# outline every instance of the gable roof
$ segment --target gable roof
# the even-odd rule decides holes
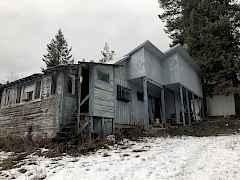
[[[151,41],[147,40],[146,41],[139,45],[135,48],[129,52],[129,53],[124,56],[118,61],[115,63],[117,64],[128,60],[132,55],[138,51],[143,48],[145,48],[154,53],[156,56],[161,58],[164,57],[164,53],[157,48]]]
[[[19,84],[30,81],[37,79],[42,78],[43,74],[39,73],[35,73],[37,74],[32,74],[32,75],[22,78],[12,82],[10,82],[6,84],[2,85],[2,89],[3,88],[9,87],[14,85]],[[0,87],[1,89],[1,84]]]
[[[201,71],[200,67],[196,64],[192,58],[184,47],[180,45],[176,45],[176,46],[172,48],[165,52],[164,60],[165,59],[166,59],[170,56],[177,53],[178,54],[180,54],[188,64],[190,64],[199,74]]]

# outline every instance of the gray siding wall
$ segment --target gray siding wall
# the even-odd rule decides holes
[[[130,124],[131,120],[131,103],[129,102],[117,101],[117,95],[115,92],[114,99],[116,100],[115,115],[115,122],[118,124]],[[115,86],[120,85],[124,87],[131,88],[129,82],[126,80],[129,78],[128,73],[128,63],[124,63],[123,66],[119,66],[119,67],[115,69]]]
[[[132,96],[132,105],[131,103],[132,109],[132,119],[130,123],[130,124],[137,125],[143,125],[144,121],[144,103],[143,101],[139,101],[137,97],[137,92],[140,91],[138,92],[143,92],[143,87],[142,87],[139,85],[133,85],[131,86],[132,90],[131,92]]]
[[[93,112],[94,116],[109,118],[114,118],[114,97],[113,95],[114,93],[113,68],[112,66],[95,66],[94,71],[94,96],[93,94],[94,101],[94,105]],[[99,71],[110,74],[109,75],[109,79],[110,81],[109,83],[99,80],[97,76],[97,71]]]
[[[162,61],[160,58],[154,55],[146,49],[144,49],[145,64],[146,74],[147,77],[161,84],[164,84],[167,80],[167,78],[163,62]]]
[[[172,56],[165,60],[165,67],[167,67],[168,71],[166,75],[167,76],[169,77],[167,83],[168,84],[176,83],[180,83],[188,89],[195,93],[197,95],[201,97],[202,97],[202,90],[200,77],[198,74],[190,64],[184,60],[184,58],[180,55],[176,54]]]
[[[180,77],[180,81],[184,86],[192,91],[199,96],[202,97],[202,92],[201,81],[200,77],[197,72],[193,69],[194,68],[181,57],[183,56],[177,55],[178,60],[179,64]]]
[[[143,92],[143,88],[139,85],[135,85],[129,81],[128,80],[128,62],[125,63],[121,65],[123,65],[122,67],[118,67],[115,71],[115,84],[118,85],[131,89],[131,100],[130,102],[116,101],[115,117],[115,121],[117,124],[134,125],[139,125],[143,123],[144,113],[144,106],[143,102],[138,100],[137,97],[137,91],[142,92]],[[117,95],[113,98],[117,99]]]
[[[144,48],[143,48],[139,50],[132,55],[127,68],[128,68],[128,74],[129,72],[128,76],[129,75],[128,79],[134,79],[145,76],[146,72],[145,65],[145,63]]]
[[[164,62],[164,66],[167,70],[166,71],[166,76],[169,78],[165,79],[168,81],[165,83],[169,84],[176,83],[180,82],[180,76],[179,65],[178,60],[176,56],[177,55],[175,55],[168,57]]]

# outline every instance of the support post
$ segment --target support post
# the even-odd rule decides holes
[[[205,99],[201,98],[201,102],[202,114],[202,120],[205,120],[206,118],[204,110],[204,100]]]
[[[190,127],[191,125],[191,118],[190,109],[189,96],[189,92],[190,91],[186,90],[186,95],[187,105],[188,117],[188,121]]]
[[[93,124],[94,118],[93,120],[94,114],[94,89],[95,83],[94,85],[95,71],[95,66],[92,64],[90,64],[89,67],[89,117],[90,115],[89,120],[89,138],[91,142],[91,135],[93,131]]]
[[[166,123],[166,111],[165,96],[165,91],[164,87],[162,88],[161,89],[161,99],[162,113],[162,122],[164,125],[165,127]]]
[[[178,100],[178,92],[174,92],[175,107],[176,113],[176,121],[178,125],[180,122],[180,110]]]
[[[144,128],[148,128],[149,126],[149,109],[148,105],[149,107],[148,98],[148,92],[147,83],[147,79],[145,78],[143,79],[143,83],[144,99]]]
[[[180,91],[181,105],[181,109],[183,122],[183,126],[187,125],[186,124],[185,117],[185,110],[184,106],[183,93],[183,88],[184,87],[180,86]]]
[[[81,74],[82,70],[80,62],[78,62],[78,70],[77,74],[78,74],[77,80],[77,84],[76,88],[77,86],[77,92],[76,90],[77,94],[77,99],[78,97],[77,104],[77,109],[78,107],[77,112],[77,134],[81,133],[80,132],[80,122],[81,106]]]
[[[202,111],[203,112],[202,110],[203,108],[202,104],[203,106],[202,101],[200,97],[198,97],[198,101],[199,111],[200,121],[204,120],[203,119]]]
[[[193,109],[193,120],[196,121],[196,117],[195,104],[195,97],[193,93],[192,94]]]

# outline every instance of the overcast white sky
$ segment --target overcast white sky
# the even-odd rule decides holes
[[[148,39],[163,51],[168,48],[170,41],[163,30],[163,24],[158,18],[159,10],[158,0],[0,0],[0,20],[1,24],[0,33],[0,81],[13,78],[16,74],[21,77],[33,73],[40,72],[40,67],[44,67],[41,58],[46,51],[46,45],[56,33],[59,28],[61,28],[69,44],[73,49],[72,53],[76,60],[83,58],[88,59],[98,59],[100,51],[107,41],[111,49],[115,50],[118,57],[123,56],[139,44]]]

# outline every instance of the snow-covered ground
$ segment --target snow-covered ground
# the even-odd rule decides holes
[[[63,157],[59,159],[50,159],[35,157],[29,157],[27,161],[35,161],[36,165],[25,165],[21,167],[27,169],[26,174],[21,174],[15,169],[2,173],[9,173],[9,178],[14,177],[25,180],[40,177],[45,177],[49,180],[240,180],[240,135],[233,135],[231,136],[208,137],[200,138],[195,137],[163,138],[147,138],[140,142],[126,141],[121,145],[116,145],[110,150],[101,150],[94,154],[87,156],[82,156],[77,158],[69,157]]]

